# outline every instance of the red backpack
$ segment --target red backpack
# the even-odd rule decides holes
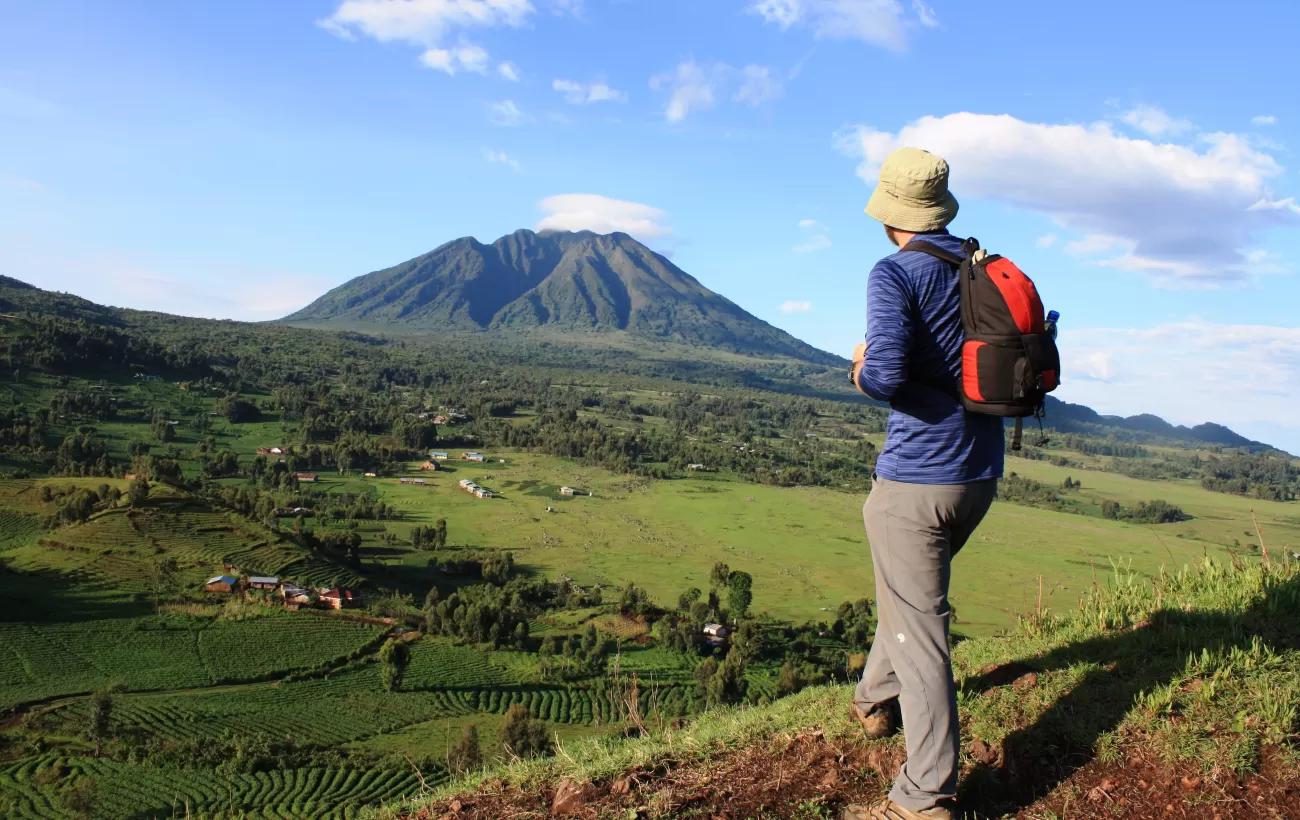
[[[966,410],[975,413],[1017,418],[1012,449],[1020,449],[1021,418],[1032,415],[1041,419],[1046,394],[1056,389],[1060,380],[1060,362],[1055,337],[1045,329],[1044,308],[1033,282],[1010,259],[981,250],[976,238],[965,240],[960,257],[923,240],[912,240],[902,250],[928,254],[956,266],[960,281],[961,311],[964,334],[961,375],[956,393]]]

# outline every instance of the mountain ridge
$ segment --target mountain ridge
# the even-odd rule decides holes
[[[305,307],[279,320],[287,324],[378,326],[394,330],[464,331],[523,330],[545,327],[574,332],[625,331],[635,336],[711,346],[746,354],[776,354],[828,366],[840,365],[841,358],[816,348],[758,318],[701,284],[697,279],[625,233],[534,231],[523,229],[486,244],[470,236],[452,240],[427,253],[391,267],[361,275],[333,289]]]

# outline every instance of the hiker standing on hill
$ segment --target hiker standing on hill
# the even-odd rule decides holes
[[[949,586],[951,561],[989,510],[1003,469],[1004,439],[1002,419],[968,412],[958,399],[964,337],[957,266],[927,253],[903,250],[914,239],[964,258],[963,241],[946,230],[959,208],[948,188],[949,165],[942,159],[920,149],[904,148],[891,153],[880,168],[880,181],[865,210],[884,225],[887,238],[900,250],[877,263],[867,280],[867,341],[855,351],[851,379],[868,396],[891,404],[888,432],[863,515],[875,572],[878,627],[850,710],[871,738],[882,738],[897,730],[900,712],[908,756],[886,801],[875,807],[849,806],[843,820],[911,820],[955,817],[960,740],[956,693],[949,652]]]

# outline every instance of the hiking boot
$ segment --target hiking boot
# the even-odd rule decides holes
[[[850,704],[850,715],[863,729],[869,739],[880,739],[889,737],[898,731],[897,709],[892,702],[878,705],[868,713],[864,714],[860,705],[855,701]]]
[[[951,809],[939,806],[917,812],[902,807],[886,798],[882,803],[874,806],[858,805],[845,806],[840,815],[840,820],[954,820],[955,815]]]

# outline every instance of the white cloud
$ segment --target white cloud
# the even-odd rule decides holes
[[[759,106],[765,102],[779,98],[783,92],[783,87],[780,81],[773,78],[769,67],[754,65],[748,65],[742,71],[742,85],[733,97],[733,101],[746,103],[752,106]]]
[[[499,64],[497,68],[498,74],[503,78],[512,82],[518,82],[520,78],[518,67],[512,62],[506,61]]]
[[[788,300],[778,307],[784,313],[788,314],[792,313],[809,312],[813,309],[812,301],[804,301]]]
[[[1268,200],[1267,198],[1261,199],[1247,208],[1248,211],[1288,211],[1292,213],[1300,214],[1300,205],[1297,205],[1295,197],[1289,197],[1279,200]]]
[[[653,90],[670,90],[670,98],[665,109],[665,116],[669,122],[679,122],[692,110],[704,110],[713,108],[715,89],[721,85],[730,69],[724,64],[718,63],[702,66],[692,59],[680,63],[673,71],[654,75],[649,82]]]
[[[1089,234],[1082,239],[1068,242],[1064,248],[1065,253],[1074,256],[1083,256],[1094,255],[1108,251],[1125,243],[1117,237],[1103,234]]]
[[[558,15],[570,14],[575,17],[581,17],[584,11],[584,0],[551,0],[552,13]]]
[[[477,27],[482,28],[502,25],[520,27],[535,10],[530,0],[344,0],[329,17],[316,21],[319,26],[344,39],[353,40],[359,34],[383,42],[403,42],[425,48],[420,60],[424,65],[453,74],[460,70],[482,73],[486,72],[487,54],[480,47],[463,44],[448,48],[444,42],[453,31]]]
[[[539,202],[539,208],[547,214],[536,224],[536,230],[558,230],[567,231],[590,230],[599,233],[624,232],[644,241],[668,236],[673,231],[662,223],[666,215],[662,210],[648,205],[591,194],[563,194],[547,197]]]
[[[913,8],[916,13],[920,23],[926,27],[938,27],[940,23],[933,9],[920,0],[913,0]]]
[[[801,0],[762,0],[751,5],[751,11],[760,15],[769,23],[774,23],[784,30],[788,28],[800,20],[804,10]]]
[[[748,7],[750,11],[763,17],[765,21],[786,30],[797,25],[808,25],[818,39],[854,39],[892,50],[903,50],[906,46],[904,27],[904,8],[898,0],[759,0]],[[930,26],[937,23],[931,10],[914,0],[914,5],[922,25]]]
[[[1237,134],[1200,134],[1196,145],[1163,144],[1118,135],[1107,125],[1057,125],[1026,122],[1007,115],[989,115],[961,112],[941,117],[925,116],[892,133],[862,126],[842,130],[835,138],[840,149],[862,160],[856,172],[866,183],[875,186],[880,163],[890,151],[903,146],[921,147],[941,155],[951,164],[951,185],[957,197],[990,200],[1047,215],[1061,227],[1081,234],[1111,236],[1126,253],[1105,263],[1118,269],[1142,271],[1170,285],[1182,280],[1206,286],[1255,274],[1238,250],[1254,246],[1254,234],[1270,227],[1300,225],[1300,210],[1292,199],[1276,199],[1268,184],[1283,172],[1277,161]]]
[[[811,237],[805,241],[798,245],[794,246],[791,250],[798,253],[811,253],[831,247],[832,243],[829,237],[823,234],[819,234]]]
[[[486,148],[482,148],[484,159],[490,163],[504,164],[516,171],[522,171],[521,166],[517,159],[511,157],[505,153]]]
[[[487,74],[490,57],[485,49],[462,39],[457,45],[449,48],[429,48],[418,59],[427,67],[443,71],[450,75],[463,71],[480,74]]]
[[[520,109],[513,100],[506,99],[489,105],[490,120],[494,124],[504,126],[516,126],[534,121]]]
[[[608,101],[626,103],[628,98],[626,92],[613,89],[603,82],[597,82],[585,84],[565,79],[556,78],[553,82],[552,87],[563,94],[566,102],[577,105]]]
[[[1295,407],[1300,401],[1300,328],[1222,324],[1193,319],[1145,329],[1073,329],[1067,324],[1062,328],[1063,384],[1059,396],[1065,400],[1085,403],[1101,412],[1133,413],[1137,407],[1177,423],[1194,424],[1212,420],[1232,427],[1239,419],[1295,426]]]
[[[1143,104],[1137,106],[1121,115],[1123,121],[1151,136],[1159,137],[1166,134],[1175,135],[1188,131],[1194,126],[1187,120],[1174,118],[1158,107]]]
[[[0,179],[0,184],[10,187],[33,191],[42,189],[43,187],[39,182],[27,179],[10,177],[4,177]]]
[[[1273,115],[1259,115],[1252,118],[1251,123],[1258,126],[1274,125],[1276,122],[1276,117]]]
[[[1036,241],[1036,247],[1041,248],[1051,248],[1056,242],[1058,238],[1056,234],[1047,234],[1039,237]]]
[[[72,293],[97,303],[197,317],[259,321],[278,318],[300,308],[341,281],[270,268],[240,266],[194,257],[156,258],[111,248],[70,248],[68,236],[53,237],[0,235],[0,271],[44,289]]]
[[[831,247],[832,243],[829,237],[829,229],[824,224],[812,219],[802,219],[797,223],[804,236],[804,240],[790,250],[799,253],[811,253]]]

